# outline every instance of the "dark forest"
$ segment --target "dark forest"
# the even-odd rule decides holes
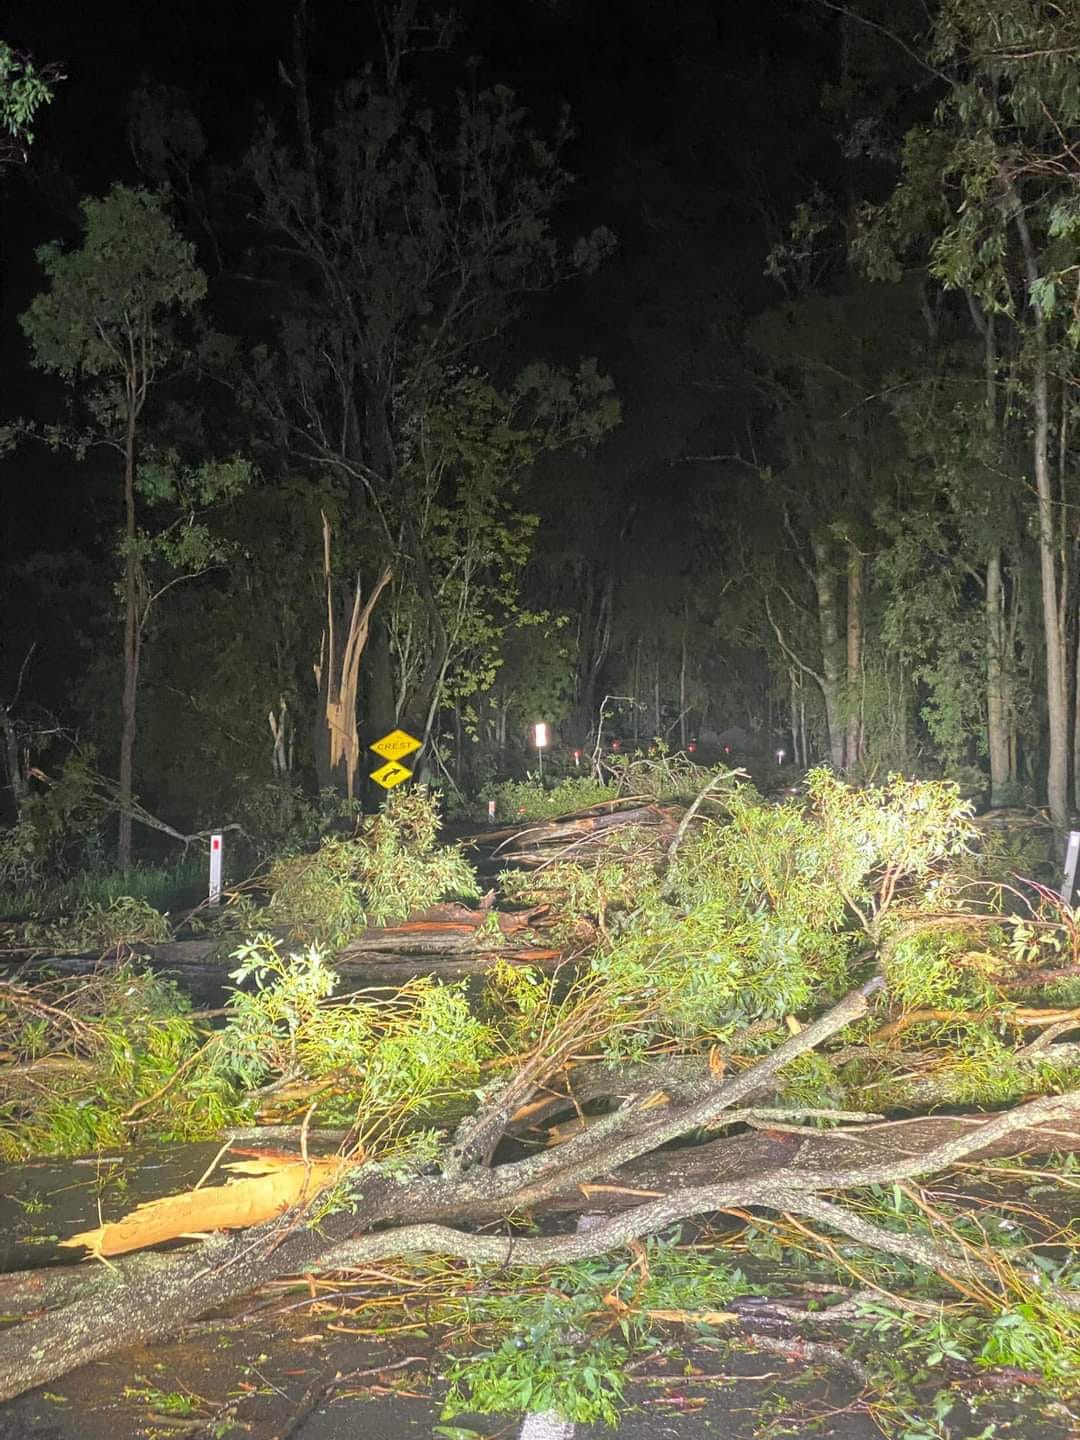
[[[881,27],[817,5],[633,7],[519,5],[439,19],[362,17],[353,6],[268,10],[249,34],[244,10],[115,13],[110,27],[26,18],[35,57],[79,57],[38,118],[32,153],[6,168],[4,705],[11,803],[74,758],[185,833],[228,822],[265,829],[267,811],[326,789],[374,802],[357,762],[364,745],[400,724],[425,742],[424,771],[457,798],[529,767],[532,724],[553,726],[556,767],[595,742],[602,702],[611,739],[756,751],[857,776],[944,774],[1000,803],[1048,798],[1060,824],[1070,803],[1076,617],[1067,590],[1074,549],[1057,498],[1068,453],[1068,382],[1048,376],[1048,478],[1060,667],[1047,666],[1031,429],[1036,402],[1023,259],[1015,225],[961,235],[949,215],[979,176],[941,166],[975,142],[976,121],[936,115],[946,93],[939,62],[919,59],[921,6]],[[1059,140],[1034,128],[1016,185],[1039,187],[1038,271],[1062,298],[1048,321],[1052,351],[1069,325],[1067,260],[1046,249],[1071,177],[1055,193],[1041,170]],[[129,258],[113,287],[90,297],[80,270],[120,246]],[[122,343],[128,322],[153,338],[146,358],[97,354],[93,326]],[[133,476],[125,499],[125,431],[131,421]],[[78,305],[84,334],[58,333]],[[348,633],[357,593],[364,625]]]
[[[575,1426],[757,1440],[818,1432],[850,1440],[1075,1435],[1080,1393],[1075,1147],[1080,1128],[1080,528],[1080,10],[1073,0],[462,0],[325,0],[44,7],[12,0],[0,26],[0,1358],[0,1434],[337,1436],[338,1402],[378,1401],[386,1434],[571,1436]]]

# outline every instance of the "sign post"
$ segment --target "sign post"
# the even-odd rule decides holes
[[[212,906],[220,905],[222,884],[222,842],[223,838],[221,833],[215,833],[210,836],[209,880],[208,903]]]
[[[1068,832],[1063,881],[1060,896],[1066,905],[1071,906],[1075,889],[1078,864],[1080,860],[1080,831],[1073,830]]]

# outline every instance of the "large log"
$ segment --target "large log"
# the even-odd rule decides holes
[[[678,806],[655,804],[635,804],[598,813],[588,812],[575,817],[564,817],[551,821],[539,821],[509,826],[470,837],[464,848],[487,849],[494,858],[522,866],[530,866],[561,858],[588,861],[590,850],[595,851],[614,829],[631,827],[645,830],[657,845],[664,845],[674,839],[683,812]]]

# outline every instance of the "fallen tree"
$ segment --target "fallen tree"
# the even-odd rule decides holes
[[[265,933],[236,950],[237,988],[222,1028],[196,1041],[127,1101],[120,1128],[186,1123],[185,1097],[213,1097],[218,1127],[228,1106],[293,1121],[303,1159],[315,1132],[344,1134],[327,1189],[267,1222],[166,1254],[133,1254],[66,1279],[18,1277],[6,1287],[22,1313],[36,1296],[46,1311],[0,1336],[0,1395],[12,1395],[121,1346],[159,1336],[275,1277],[424,1252],[529,1266],[601,1252],[695,1214],[750,1207],[800,1218],[992,1299],[1006,1282],[991,1254],[955,1236],[886,1227],[866,1217],[866,1186],[901,1186],[972,1157],[1073,1148],[1080,1129],[1074,1042],[1080,1016],[1066,993],[1080,938],[1062,915],[1030,913],[1019,927],[985,904],[973,905],[970,874],[952,874],[971,838],[965,810],[949,787],[895,781],[880,790],[852,792],[824,773],[812,778],[808,800],[767,807],[748,790],[726,794],[724,817],[691,825],[687,808],[654,862],[642,863],[638,828],[610,828],[587,862],[562,855],[510,880],[527,922],[487,920],[489,940],[522,942],[540,916],[561,939],[587,924],[598,943],[553,976],[497,958],[483,996],[429,977],[383,993],[336,994],[337,977],[316,945],[289,956]],[[102,1069],[89,1013],[65,1020],[56,996],[26,993],[16,1002],[60,1037],[48,1057],[71,1109],[95,1072],[96,1095],[118,1082]],[[358,862],[335,847],[327,869],[298,856],[286,876],[300,914],[313,911]],[[585,1234],[520,1236],[514,1226],[524,1216],[603,1210],[605,1218]],[[935,1104],[991,1107],[993,1112],[891,1120],[882,1115],[916,1086]],[[480,926],[445,911],[414,933],[471,945]],[[363,932],[360,952],[370,958],[383,938]],[[133,1035],[118,1024],[109,1055]],[[1047,968],[1070,972],[1044,984]]]
[[[81,1280],[73,1301],[22,1323],[0,1337],[0,1399],[10,1397],[124,1346],[174,1333],[186,1322],[274,1277],[428,1251],[474,1259],[533,1265],[597,1254],[694,1214],[755,1204],[816,1220],[858,1241],[970,1281],[976,1261],[949,1241],[930,1243],[882,1230],[829,1197],[844,1190],[917,1178],[1020,1136],[1026,1145],[1043,1128],[1080,1123],[1080,1092],[1039,1099],[977,1122],[949,1122],[930,1146],[908,1154],[878,1137],[863,1147],[857,1127],[841,1126],[824,1145],[807,1140],[785,1163],[746,1170],[741,1139],[713,1142],[709,1157],[718,1177],[713,1183],[672,1186],[583,1233],[535,1238],[475,1233],[472,1227],[495,1225],[577,1191],[587,1209],[591,1183],[618,1183],[620,1170],[688,1132],[777,1118],[774,1110],[745,1105],[793,1062],[866,1014],[877,980],[852,993],[748,1070],[727,1080],[705,1072],[676,1099],[647,1084],[564,1145],[515,1162],[491,1166],[482,1160],[505,1128],[508,1107],[546,1078],[539,1070],[526,1086],[516,1074],[459,1127],[428,1174],[397,1176],[376,1164],[358,1164],[330,1212],[311,1225],[311,1206],[236,1236],[216,1236],[178,1254],[139,1254],[99,1270],[90,1285]],[[739,1174],[723,1161],[725,1145],[734,1144]]]

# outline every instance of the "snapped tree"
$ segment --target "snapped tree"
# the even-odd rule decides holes
[[[329,593],[335,633],[346,635],[359,576],[369,597],[388,564],[394,569],[393,587],[370,615],[364,658],[368,681],[357,701],[369,728],[405,724],[425,739],[430,733],[444,688],[471,648],[468,630],[498,628],[499,616],[483,610],[477,560],[482,554],[486,594],[520,564],[520,542],[497,516],[522,465],[514,394],[476,404],[488,377],[470,370],[479,347],[504,331],[524,298],[593,265],[608,245],[600,233],[563,251],[552,232],[551,215],[570,183],[558,157],[569,132],[564,119],[550,134],[538,131],[506,87],[454,92],[441,102],[421,100],[408,80],[417,7],[397,2],[383,8],[384,59],[331,93],[309,93],[301,6],[291,79],[294,114],[288,127],[266,126],[247,164],[268,267],[258,278],[273,297],[277,341],[256,348],[242,380],[232,374],[266,441],[325,489],[337,547]],[[567,407],[564,378],[553,374],[550,397],[536,396],[533,449],[598,433],[615,419],[607,388],[581,371]],[[315,745],[320,785],[348,790],[349,774],[330,763],[333,727],[357,722],[321,697]],[[445,519],[455,509],[481,526],[464,548],[470,576],[463,589],[461,561],[447,555]],[[491,433],[469,452],[447,429],[445,415],[458,410],[472,435],[484,412]]]

